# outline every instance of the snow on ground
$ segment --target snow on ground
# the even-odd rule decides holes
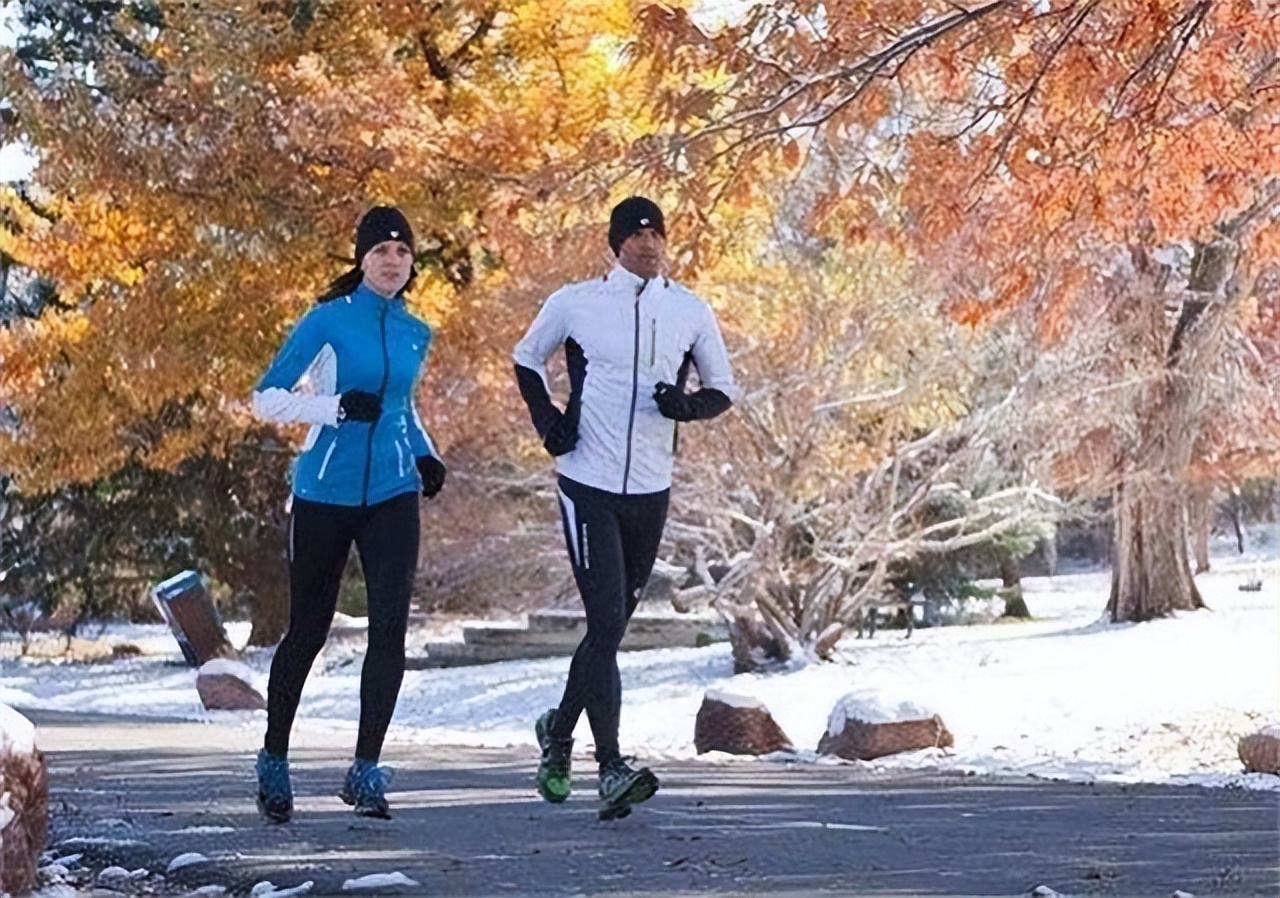
[[[765,704],[805,758],[810,759],[835,704],[847,695],[860,704],[888,709],[907,703],[940,715],[955,737],[955,747],[887,758],[866,766],[873,769],[927,768],[1072,779],[1182,783],[1280,789],[1276,776],[1244,775],[1236,753],[1237,738],[1276,721],[1280,701],[1280,607],[1274,546],[1259,555],[1220,556],[1197,582],[1211,610],[1140,625],[1110,625],[1101,614],[1109,586],[1108,572],[1086,572],[1023,581],[1033,621],[919,629],[907,640],[900,631],[883,630],[872,640],[845,639],[840,663],[798,665],[782,673],[733,676],[729,646],[624,653],[619,657],[624,683],[622,745],[644,760],[694,757],[694,719],[706,689],[752,698]],[[194,689],[195,670],[181,665],[176,645],[163,627],[107,627],[104,638],[135,643],[148,654],[103,663],[78,664],[46,659],[0,659],[0,702],[12,706],[180,717],[262,729],[264,713],[205,712]],[[532,720],[560,699],[568,658],[406,673],[390,738],[420,744],[533,747]],[[333,640],[318,660],[305,690],[298,725],[354,742],[363,640],[359,635]],[[264,694],[272,650],[257,650],[244,657]],[[1262,592],[1240,592],[1237,587],[1257,569],[1263,576]],[[578,728],[579,749],[589,750],[591,739],[585,717]],[[230,624],[232,641],[247,639],[247,624]]]

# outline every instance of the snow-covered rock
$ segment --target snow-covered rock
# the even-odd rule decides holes
[[[1280,775],[1280,726],[1269,726],[1258,732],[1241,738],[1238,743],[1238,755],[1248,772]]]
[[[791,741],[777,724],[765,704],[758,699],[710,689],[705,694],[695,720],[695,746],[698,753],[717,751],[742,755],[762,755],[780,751],[793,751]]]
[[[35,728],[25,717],[7,705],[0,704],[0,890],[15,896],[29,893],[36,883],[38,862],[45,845],[48,815],[48,793],[47,770],[43,756],[35,747]]]
[[[836,705],[829,716],[827,729],[819,742],[818,753],[834,755],[851,760],[870,761],[884,756],[936,747],[951,747],[955,740],[940,718],[910,703],[903,703],[891,708],[869,702],[857,696],[845,696]]]
[[[266,708],[266,702],[262,695],[252,684],[255,675],[253,670],[244,664],[226,659],[216,658],[202,665],[197,675],[196,686],[203,706],[208,710],[262,710]]]

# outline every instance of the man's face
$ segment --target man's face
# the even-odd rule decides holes
[[[620,246],[618,258],[622,266],[637,276],[648,279],[654,278],[661,274],[665,260],[665,239],[653,228],[643,228],[631,235]]]
[[[395,296],[407,283],[413,262],[413,255],[408,246],[397,240],[389,240],[376,245],[363,257],[361,265],[366,284],[376,292],[385,297]]]

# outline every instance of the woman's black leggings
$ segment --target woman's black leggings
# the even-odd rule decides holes
[[[596,760],[602,764],[619,756],[618,737],[622,686],[616,656],[627,625],[654,564],[665,523],[670,491],[637,495],[620,495],[593,488],[560,476],[559,481],[561,511],[574,574],[584,605],[588,629],[571,662],[567,684],[551,729],[551,738],[569,739],[584,709],[594,736]]]
[[[369,627],[367,652],[362,671],[360,720],[355,757],[377,762],[393,712],[404,672],[405,640],[410,599],[417,562],[420,528],[418,495],[410,492],[371,506],[344,506],[313,502],[294,497],[289,536],[290,582],[290,625],[273,658],[268,689],[268,723],[264,746],[270,754],[287,755],[290,733],[306,677],[325,642],[336,606],[342,576],[353,541],[358,550],[367,586]]]

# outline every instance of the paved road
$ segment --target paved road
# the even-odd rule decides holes
[[[579,895],[768,894],[772,896],[898,894],[1015,896],[1043,884],[1070,895],[1170,895],[1178,889],[1197,895],[1280,895],[1277,794],[1180,787],[1101,786],[963,777],[870,775],[851,766],[681,763],[659,766],[663,791],[628,819],[606,824],[596,821],[593,777],[562,807],[542,803],[531,790],[534,764],[526,751],[389,747],[384,760],[398,768],[391,795],[395,819],[388,822],[358,819],[333,796],[347,763],[347,747],[327,748],[316,735],[302,737],[294,752],[297,817],[285,827],[261,823],[252,800],[252,756],[260,735],[247,728],[30,712],[51,767],[51,844],[57,853],[82,852],[85,864],[162,872],[175,855],[196,850],[211,859],[134,885],[173,894],[214,883],[242,895],[263,879],[283,888],[313,880],[312,894],[341,894],[346,879],[399,871],[420,884],[399,893],[435,895]]]

